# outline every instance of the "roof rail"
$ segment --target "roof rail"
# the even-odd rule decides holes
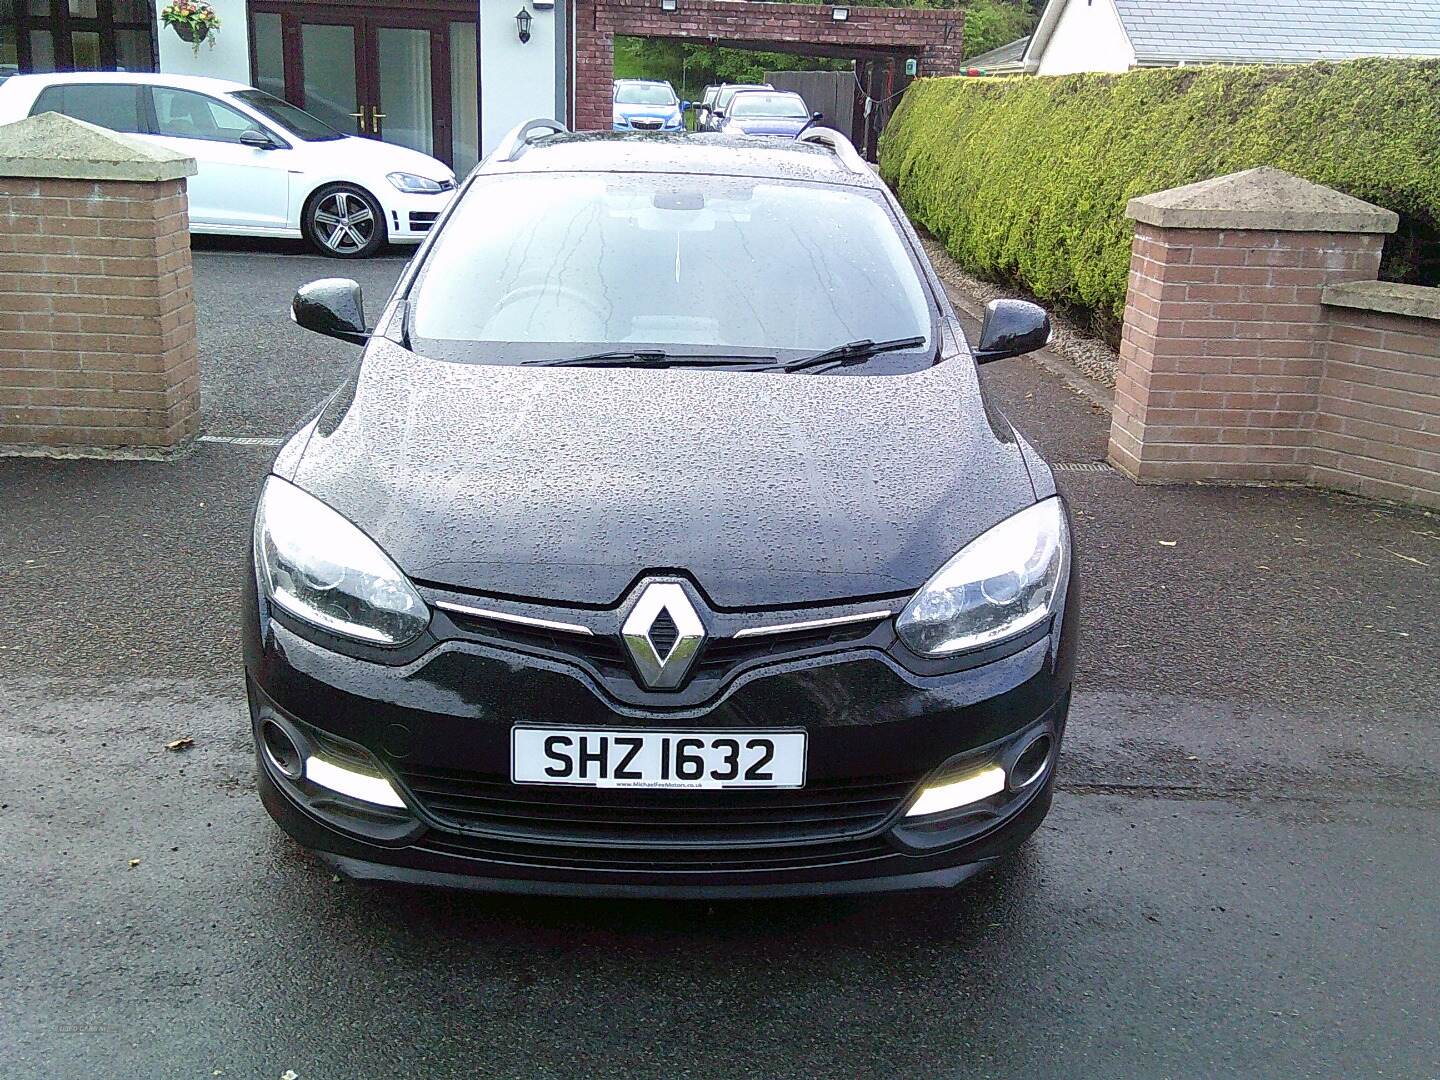
[[[552,119],[536,118],[517,125],[504,136],[494,152],[495,160],[510,162],[516,160],[532,143],[531,133],[542,131],[548,134],[569,133],[563,123]]]
[[[809,127],[797,137],[796,142],[817,144],[830,150],[854,173],[865,175],[873,175],[871,168],[847,137],[837,130],[829,127]]]

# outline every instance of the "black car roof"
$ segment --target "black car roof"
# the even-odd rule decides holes
[[[760,177],[874,188],[882,186],[878,176],[868,168],[855,168],[833,150],[815,144],[782,139],[725,135],[716,133],[586,132],[550,135],[530,142],[513,161],[489,159],[479,170],[487,174],[558,172],[679,173]]]

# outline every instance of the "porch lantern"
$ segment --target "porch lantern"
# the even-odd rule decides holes
[[[533,17],[527,8],[522,7],[515,17],[519,41],[524,44],[530,40]]]

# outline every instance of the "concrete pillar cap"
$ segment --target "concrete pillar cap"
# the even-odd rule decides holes
[[[49,111],[0,127],[0,176],[57,179],[141,181],[166,181],[196,174],[194,158],[92,124]]]
[[[1251,230],[1346,233],[1395,233],[1399,220],[1394,212],[1271,167],[1259,167],[1132,199],[1127,205],[1127,218],[1161,228],[1224,230]]]

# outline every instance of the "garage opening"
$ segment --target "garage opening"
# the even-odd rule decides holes
[[[580,129],[608,129],[611,125],[611,89],[616,73],[616,38],[620,38],[628,75],[634,68],[627,62],[651,40],[687,47],[650,51],[702,61],[707,54],[740,49],[772,54],[778,64],[761,79],[779,87],[832,102],[825,123],[838,125],[872,159],[878,139],[893,106],[910,80],[917,76],[958,74],[963,52],[963,12],[955,9],[884,8],[755,3],[744,0],[595,0],[592,6],[581,0],[575,31],[572,121]],[[672,73],[648,76],[669,79],[681,95],[699,96],[705,83],[692,80],[684,60],[678,83]],[[850,97],[848,121],[838,103],[845,72],[855,89]],[[829,75],[818,78],[796,68],[830,70]],[[729,68],[711,63],[710,71],[726,76]]]

